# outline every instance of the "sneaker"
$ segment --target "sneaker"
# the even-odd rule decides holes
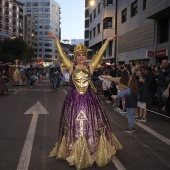
[[[128,129],[124,129],[123,132],[128,133],[133,133],[133,131]]]
[[[123,114],[128,112],[121,110],[120,109],[119,113]]]
[[[132,132],[135,132],[135,128],[132,128]]]
[[[138,118],[139,116],[140,115],[136,114],[135,113],[134,118]]]
[[[146,119],[144,118],[139,119],[138,121],[142,122],[146,122]]]
[[[139,116],[134,119],[138,120],[141,120],[143,118]]]

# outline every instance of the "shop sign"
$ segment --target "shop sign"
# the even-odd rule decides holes
[[[146,56],[149,57],[163,57],[168,56],[168,49],[163,49],[163,50],[149,51],[146,52]]]
[[[145,56],[150,57],[154,57],[155,55],[155,51],[147,51],[147,55]]]
[[[163,57],[168,56],[168,49],[162,49],[164,50],[159,50],[155,51],[155,57]]]

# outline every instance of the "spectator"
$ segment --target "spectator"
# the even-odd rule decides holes
[[[162,60],[162,62],[160,70],[155,73],[155,78],[157,79],[156,83],[157,81],[157,96],[158,108],[158,112],[161,113],[162,113],[162,108],[164,104],[164,102],[162,96],[163,91],[166,89],[170,81],[170,68],[167,60]]]
[[[143,66],[141,70],[142,70],[142,73],[146,76],[146,80],[148,83],[149,87],[147,103],[147,109],[151,110],[152,106],[152,104],[154,93],[156,93],[156,87],[157,89],[156,84],[156,83],[154,75],[149,69],[147,66]]]
[[[133,133],[131,132],[135,131],[134,116],[134,110],[137,106],[138,90],[138,83],[136,79],[134,78],[132,78],[129,82],[128,86],[129,88],[121,92],[116,95],[111,96],[115,99],[118,98],[125,96],[126,96],[125,106],[126,106],[128,121],[128,129],[125,129],[124,132],[129,133]]]
[[[146,116],[147,112],[146,105],[147,101],[148,93],[149,88],[146,76],[143,74],[142,74],[139,79],[140,83],[141,81],[141,86],[139,88],[139,97],[138,102],[139,114],[140,114],[138,118],[136,119],[139,120],[141,122],[146,122]]]

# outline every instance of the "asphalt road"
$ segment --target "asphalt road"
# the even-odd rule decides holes
[[[50,83],[46,80],[40,81],[31,89],[25,86],[13,86],[8,83],[9,93],[6,95],[0,95],[0,170],[74,170],[75,168],[68,165],[67,161],[57,160],[54,158],[49,158],[48,156],[54,145],[57,141],[58,129],[60,114],[63,102],[65,98],[67,91],[70,87],[64,86],[57,91],[53,91]],[[105,109],[113,131],[115,135],[123,146],[123,149],[117,152],[116,155],[109,164],[104,167],[98,168],[95,163],[92,168],[87,168],[87,170],[98,170],[96,169],[105,170],[170,170],[170,121],[164,119],[166,118],[152,113],[148,113],[146,123],[142,123],[136,122],[136,132],[132,134],[123,133],[123,129],[127,127],[127,118],[123,115],[113,110],[112,105],[105,102],[105,99],[100,97]]]

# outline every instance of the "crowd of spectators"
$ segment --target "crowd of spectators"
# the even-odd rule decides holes
[[[170,82],[170,66],[167,60],[162,60],[162,63],[157,65],[147,64],[136,65],[133,63],[129,64],[117,65],[112,64],[103,66],[99,68],[94,72],[93,79],[94,84],[97,88],[98,92],[106,98],[106,103],[112,103],[115,108],[121,113],[126,113],[126,108],[125,104],[126,99],[126,95],[121,97],[120,99],[113,99],[113,95],[116,95],[125,90],[129,88],[129,81],[134,77],[138,82],[138,101],[137,108],[135,108],[135,112],[134,117],[138,120],[142,122],[146,122],[146,117],[148,109],[149,110],[155,111],[160,114],[164,114],[168,117],[170,117],[170,97],[167,99],[163,98],[162,95],[165,90],[168,86]]]

